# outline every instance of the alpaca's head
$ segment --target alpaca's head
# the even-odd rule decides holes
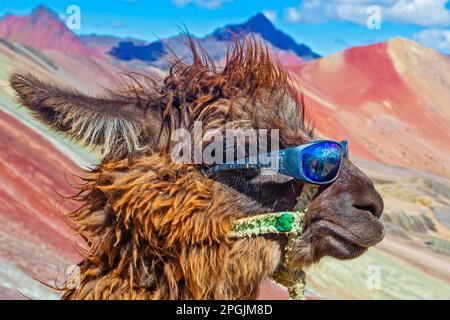
[[[207,170],[215,164],[198,157],[198,152],[218,157],[217,150],[207,149],[220,135],[227,143],[226,129],[267,129],[268,134],[275,129],[279,130],[279,149],[303,144],[314,139],[312,128],[306,123],[304,105],[295,85],[279,65],[273,62],[266,49],[253,39],[236,44],[221,67],[215,66],[208,56],[191,41],[192,63],[186,64],[176,58],[168,75],[162,82],[137,75],[130,76],[127,89],[114,91],[102,98],[88,97],[76,91],[64,89],[43,82],[30,75],[14,74],[10,82],[22,101],[41,122],[86,144],[99,146],[103,152],[103,161],[90,175],[83,199],[86,203],[77,218],[95,250],[110,250],[102,262],[102,268],[124,268],[120,264],[126,254],[136,269],[164,274],[166,290],[189,290],[194,297],[207,296],[208,292],[219,291],[214,297],[228,297],[225,283],[219,290],[207,281],[239,282],[235,286],[245,288],[244,281],[261,281],[254,273],[270,276],[281,260],[286,239],[281,235],[261,236],[256,239],[228,239],[226,235],[233,221],[246,216],[293,209],[304,186],[304,182],[279,174],[266,175],[259,170],[232,170],[210,174]],[[302,268],[328,255],[341,259],[353,259],[382,240],[384,232],[379,219],[383,209],[383,201],[368,177],[346,158],[338,177],[331,185],[322,185],[308,207],[304,233],[296,242],[294,267]],[[192,135],[191,151],[180,152],[178,143],[184,135]],[[223,278],[224,267],[228,276]],[[256,289],[250,286],[247,293]]]

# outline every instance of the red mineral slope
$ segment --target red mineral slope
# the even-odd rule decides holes
[[[293,53],[287,51],[279,50],[274,50],[274,52],[278,60],[281,61],[284,66],[297,67],[305,63],[305,61],[301,58]]]
[[[411,41],[399,38],[395,38],[387,42],[354,48],[298,66],[287,66],[297,79],[304,92],[309,115],[315,123],[319,134],[330,138],[341,139],[349,139],[351,153],[367,159],[400,166],[422,169],[450,177],[450,59],[442,54]]]
[[[5,15],[0,21],[0,37],[16,43],[27,45],[37,49],[54,50],[61,51],[69,54],[86,56],[91,57],[99,55],[92,50],[87,48],[78,38],[75,34],[71,32],[55,13],[43,6],[38,6],[29,16],[17,16],[10,14]]]
[[[56,297],[56,292],[48,289],[33,278],[53,284],[59,274],[60,281],[64,278],[64,272],[68,266],[78,261],[80,257],[74,245],[75,234],[67,225],[59,211],[67,212],[76,208],[76,204],[65,201],[57,194],[68,195],[74,193],[74,189],[70,187],[65,177],[70,177],[70,173],[78,173],[79,169],[71,160],[56,149],[48,140],[5,112],[0,111],[0,186],[0,299],[28,297],[38,299]]]

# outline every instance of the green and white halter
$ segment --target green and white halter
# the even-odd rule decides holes
[[[288,289],[291,299],[296,300],[305,300],[304,292],[306,283],[305,278],[305,274],[303,270],[289,270],[290,263],[292,259],[292,253],[296,240],[303,232],[305,221],[307,206],[317,192],[317,186],[313,185],[305,185],[294,211],[269,213],[243,218],[236,221],[228,235],[232,238],[243,238],[269,234],[283,234],[287,236],[287,243],[284,249],[284,257],[282,263],[273,276],[274,280]]]

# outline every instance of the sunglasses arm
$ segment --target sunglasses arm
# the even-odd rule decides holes
[[[266,169],[276,171],[282,173],[287,171],[283,169],[286,157],[286,152],[288,149],[284,150],[277,151],[270,153],[260,154],[259,156],[255,156],[247,158],[243,160],[237,161],[231,163],[219,164],[212,167],[206,173],[215,173],[221,171],[239,170],[252,169]]]
[[[228,163],[216,165],[207,170],[207,174],[213,174],[222,171],[253,169],[265,169],[269,171],[276,172],[289,176],[296,177],[302,176],[300,167],[301,165],[296,148],[289,148],[282,150],[276,151],[269,153],[263,154],[245,159],[245,163],[242,163],[242,160],[231,163]],[[290,161],[286,160],[291,157]]]

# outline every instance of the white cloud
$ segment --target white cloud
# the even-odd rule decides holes
[[[224,2],[231,1],[229,0],[172,0],[172,4],[173,3],[178,7],[183,7],[189,4],[193,3],[202,8],[211,9],[209,10],[220,8]]]
[[[429,29],[419,32],[412,37],[417,41],[427,46],[441,51],[445,53],[450,54],[450,30],[436,29]]]
[[[285,16],[288,22],[293,23],[297,23],[301,21],[301,15],[298,9],[294,7],[290,7],[285,9]]]
[[[438,25],[446,25],[450,24],[450,10],[446,9],[445,7],[448,0],[400,0],[393,6],[389,8],[389,15],[398,22],[409,23],[425,26]]]
[[[398,23],[411,24],[423,26],[443,26],[450,25],[450,10],[446,9],[446,5],[450,0],[325,0],[303,0],[302,4],[297,7],[287,8],[285,11],[285,17],[288,22],[295,23],[301,22],[310,23],[315,23],[333,19],[353,22],[364,26],[369,15],[367,12],[368,7],[376,5],[380,8],[382,21],[388,21]]]
[[[263,13],[271,22],[275,23],[277,20],[278,14],[277,16],[277,11],[273,10],[264,10]]]

